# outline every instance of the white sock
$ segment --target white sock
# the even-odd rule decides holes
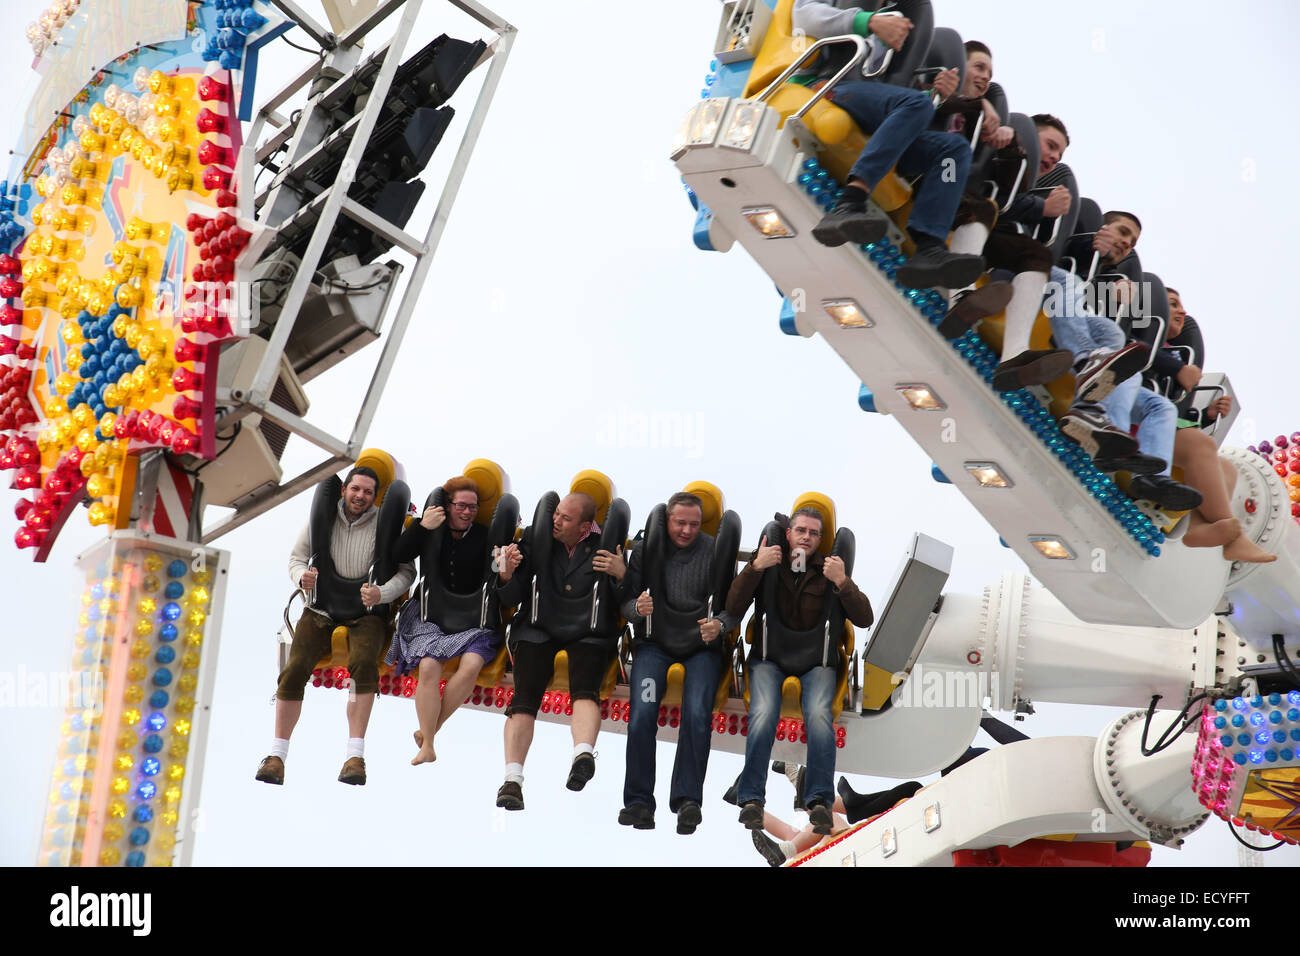
[[[364,738],[348,738],[347,749],[347,758],[360,757],[364,757]]]
[[[779,840],[778,845],[786,860],[793,858],[796,854],[797,850],[793,842],[786,840]]]
[[[290,743],[289,739],[283,738],[274,738],[272,746],[270,750],[270,755],[280,758],[282,761],[286,759]]]
[[[981,254],[990,232],[987,226],[977,222],[962,225],[955,230],[949,242],[948,251],[954,253],[977,255]]]
[[[1044,273],[1018,273],[1012,280],[1013,296],[1005,311],[1005,325],[1002,360],[1006,361],[1030,349],[1031,333],[1043,300],[1043,290],[1048,278]]]
[[[505,782],[514,782],[522,786],[524,780],[522,763],[507,763],[505,767]]]
[[[592,744],[581,743],[574,746],[573,757],[575,759],[585,753],[592,754],[594,758],[594,745]]]

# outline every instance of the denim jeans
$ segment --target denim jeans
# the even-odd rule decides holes
[[[799,676],[802,687],[802,706],[807,739],[806,772],[803,797],[806,805],[822,802],[829,807],[834,803],[833,777],[836,753],[836,742],[831,710],[837,683],[836,669],[832,667],[816,667]],[[788,675],[775,663],[768,661],[752,661],[749,666],[750,703],[745,762],[738,788],[738,800],[742,804],[753,801],[764,802],[768,766],[781,709],[781,687]]]
[[[1058,267],[1053,267],[1045,301],[1046,311],[1051,323],[1053,335],[1058,347],[1070,351],[1078,362],[1097,349],[1117,350],[1125,344],[1126,336],[1115,322],[1106,317],[1093,314],[1086,306],[1084,283],[1077,276]]]
[[[1177,409],[1170,400],[1143,386],[1141,375],[1135,375],[1121,384],[1101,403],[1111,421],[1118,427],[1127,431],[1133,423],[1139,424],[1136,436],[1141,452],[1163,459],[1166,464],[1161,474],[1168,475],[1172,461],[1176,427]]]
[[[676,813],[685,802],[702,803],[704,782],[710,750],[713,704],[717,689],[723,656],[717,650],[705,649],[682,661],[685,668],[678,739],[670,788],[669,809]],[[655,809],[654,793],[657,722],[660,704],[666,691],[667,671],[676,660],[656,645],[646,642],[637,648],[630,675],[630,715],[627,735],[624,807],[641,804]]]
[[[893,167],[907,178],[924,177],[917,190],[909,221],[912,230],[946,241],[954,219],[970,166],[971,151],[967,142],[959,135],[927,129],[935,113],[929,96],[921,91],[876,82],[850,81],[837,84],[826,96],[850,115],[870,140],[851,170],[851,175],[868,184],[872,190]]]

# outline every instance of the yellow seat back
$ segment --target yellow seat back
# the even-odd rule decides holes
[[[573,479],[570,486],[570,493],[585,493],[593,499],[596,505],[595,521],[599,524],[603,524],[609,507],[615,496],[612,480],[600,471],[592,469],[580,471]]]

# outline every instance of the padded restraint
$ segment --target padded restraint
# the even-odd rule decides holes
[[[966,76],[966,56],[962,39],[957,31],[948,27],[934,27],[931,40],[919,69],[930,71],[929,78],[933,79],[934,73],[956,67],[959,73],[957,90],[959,95]]]
[[[445,633],[456,633],[480,626],[498,628],[500,623],[500,608],[495,589],[487,586],[492,579],[492,550],[512,542],[518,520],[518,503],[513,494],[499,494],[488,527],[488,549],[482,574],[484,585],[470,594],[458,594],[448,589],[437,574],[441,552],[447,540],[447,521],[427,535],[425,547],[421,554],[421,567],[424,577],[422,584],[422,615],[424,620],[434,623]],[[440,485],[426,499],[425,508],[436,506],[446,507],[444,490]]]
[[[326,614],[334,621],[356,620],[367,613],[360,596],[360,586],[368,582],[367,576],[355,579],[342,577],[335,568],[330,551],[330,545],[343,485],[340,478],[335,475],[327,478],[318,485],[314,494],[309,523],[309,549],[311,564],[318,572],[313,606]]]

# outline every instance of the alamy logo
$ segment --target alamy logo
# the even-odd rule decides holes
[[[51,898],[50,925],[56,927],[130,927],[134,936],[148,936],[151,931],[151,894],[147,892],[121,893],[81,893],[78,886],[73,885],[68,893],[56,893]]]

